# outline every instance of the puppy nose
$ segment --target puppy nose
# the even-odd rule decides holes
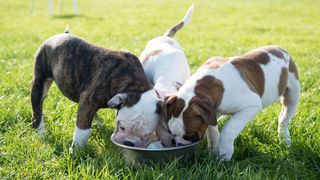
[[[135,146],[135,144],[129,141],[126,140],[122,143],[125,145],[133,147]]]
[[[184,134],[183,139],[188,140],[186,141],[196,142],[200,140],[199,136],[196,134],[192,134],[194,135],[187,135],[189,136],[185,135]]]
[[[176,146],[176,140],[173,138],[171,142],[172,144],[172,145]]]
[[[185,146],[186,144],[181,143],[177,143],[177,146]]]

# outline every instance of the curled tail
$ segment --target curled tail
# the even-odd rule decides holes
[[[179,23],[175,25],[165,32],[163,36],[166,36],[173,37],[177,31],[181,29],[185,24],[187,24],[191,17],[193,12],[194,7],[193,3],[188,10],[184,17]]]

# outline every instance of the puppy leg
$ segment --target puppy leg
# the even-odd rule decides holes
[[[218,125],[214,126],[209,125],[207,131],[207,138],[208,146],[209,150],[213,150],[211,151],[215,152],[217,151],[220,135],[218,128]]]
[[[213,150],[214,153],[217,153],[218,152],[218,148],[220,136],[220,131],[219,133],[218,125],[214,126],[210,126],[209,124],[206,134],[207,132],[207,138],[208,146],[209,150]],[[217,115],[218,119],[218,122],[223,118],[225,117],[222,115]]]
[[[91,127],[92,121],[94,116],[98,110],[97,106],[96,108],[96,103],[92,102],[88,97],[90,96],[86,94],[82,94],[80,98],[80,100],[78,110],[76,126],[74,132],[73,141],[72,146],[70,150],[71,152],[73,151],[73,147],[81,147],[87,144],[88,139],[91,133]]]
[[[220,158],[224,161],[230,161],[232,157],[234,150],[234,142],[236,138],[244,128],[247,123],[251,121],[262,108],[261,102],[256,107],[252,106],[242,110],[234,114],[230,120],[226,122],[221,132],[220,138],[219,140],[218,151]]]
[[[30,93],[31,98],[32,110],[33,110],[32,117],[32,126],[35,130],[36,129],[37,134],[42,135],[44,130],[44,122],[42,109],[43,103],[44,86],[45,82],[42,78],[36,78],[32,81],[31,88],[31,95]]]
[[[289,129],[289,125],[292,118],[295,114],[297,110],[300,93],[300,86],[298,80],[296,83],[292,83],[291,88],[287,88],[282,98],[281,97],[282,106],[282,110],[278,118],[278,134],[280,143],[284,143],[284,144],[289,146],[291,145],[291,141]]]
[[[44,131],[44,121],[42,108],[43,106],[43,101],[46,96],[52,82],[52,78],[50,78],[46,77],[44,71],[41,66],[41,59],[42,57],[40,52],[38,56],[37,55],[34,71],[34,79],[32,80],[31,87],[31,91],[30,95],[33,113],[32,114],[32,127],[37,130],[36,131],[38,135],[42,135]]]

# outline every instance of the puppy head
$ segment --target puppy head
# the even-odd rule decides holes
[[[150,142],[151,136],[154,132],[158,125],[160,117],[156,112],[156,102],[160,100],[155,90],[151,89],[143,93],[137,103],[131,106],[125,106],[127,99],[128,101],[129,95],[127,94],[119,94],[112,98],[108,103],[108,107],[117,107],[118,109],[116,117],[116,121],[115,138],[119,143],[123,143],[126,145],[138,147],[147,147]]]
[[[163,102],[159,101],[157,104],[158,110],[166,123],[171,133],[175,136],[175,140],[177,144],[188,144],[199,140],[203,138],[207,129],[208,125],[216,125],[217,123],[215,110],[213,104],[209,99],[205,99],[197,97],[193,97],[189,102],[188,106],[185,105],[184,99],[180,98],[175,95],[169,97],[166,97]]]
[[[223,91],[223,87],[220,81],[212,77],[206,76],[196,82],[193,95],[190,99],[186,98],[182,98],[175,95],[170,96],[165,98],[163,102],[158,102],[158,107],[161,111],[161,115],[164,119],[173,135],[176,137],[176,142],[184,144],[187,142],[193,142],[203,138],[207,129],[208,125],[217,125],[216,108],[218,103],[220,103]]]

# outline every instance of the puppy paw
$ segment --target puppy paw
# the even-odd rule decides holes
[[[44,122],[44,118],[42,116],[41,119],[39,126],[36,128],[36,133],[37,135],[42,137],[43,135],[44,137],[45,126]]]
[[[231,161],[232,155],[233,154],[229,155],[231,154],[220,154],[219,152],[219,160],[222,162],[227,162]]]
[[[280,132],[278,136],[279,141],[281,145],[283,145],[287,147],[290,147],[292,143],[292,141],[290,137],[289,132]]]
[[[281,145],[283,145],[287,147],[291,147],[292,143],[292,141],[290,137],[279,137],[279,141]]]
[[[79,146],[79,145],[73,143],[69,149],[69,155],[73,158],[77,157],[76,156],[76,154],[80,153],[82,148],[83,148],[83,146]]]
[[[220,161],[227,162],[229,162],[231,160],[234,150],[233,145],[225,146],[221,146],[221,145],[217,148],[218,150],[218,152],[217,153],[219,157]]]
[[[45,136],[44,135],[44,128],[45,127],[36,129],[36,134],[41,137]]]
[[[69,153],[71,157],[74,157],[75,153],[75,149],[72,145],[69,149]]]
[[[280,144],[286,146],[286,147],[290,147],[292,143],[292,141],[290,137],[290,133],[288,128],[286,128],[279,126],[278,131],[278,137]]]

